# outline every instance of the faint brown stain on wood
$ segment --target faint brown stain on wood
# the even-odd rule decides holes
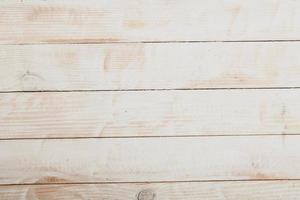
[[[29,186],[27,191],[26,194],[26,200],[35,200],[54,199],[64,199],[81,200],[85,199],[83,195],[80,192],[68,187],[69,186],[63,185],[46,185],[48,186],[40,185],[32,185],[34,186]]]
[[[277,179],[277,177],[272,175],[266,174],[262,172],[261,172],[257,169],[256,171],[255,168],[256,168],[255,166],[253,171],[245,172],[234,172],[233,175],[239,177],[246,177],[250,179],[258,180],[262,180]]]
[[[232,172],[233,176],[238,177],[246,177],[250,179],[261,180],[273,179],[277,179],[279,177],[275,175],[270,173],[265,173],[262,164],[261,160],[263,160],[263,158],[257,158],[252,161],[251,161],[250,165],[250,169],[246,170],[238,171],[240,170],[234,171]]]
[[[236,5],[234,6],[229,9],[230,13],[233,13],[231,14],[235,17],[237,17],[240,12],[241,8],[241,6],[240,5]]]
[[[142,128],[143,129],[148,127],[146,126],[150,126],[149,125],[147,122],[143,121],[130,121],[128,124],[129,127],[136,128]]]
[[[63,12],[66,9],[62,7],[59,7],[39,6],[35,6],[33,7],[32,7],[30,11],[29,11],[26,19],[28,20],[26,21],[34,21],[38,19],[42,16],[52,16],[59,13]]]
[[[228,31],[231,31],[233,28],[235,22],[237,18],[241,12],[241,6],[239,5],[235,5],[231,7],[226,10],[231,14],[231,17],[232,15]]]
[[[229,87],[236,86],[234,87],[240,86],[238,87],[245,86],[250,86],[253,84],[258,84],[263,83],[259,80],[254,78],[252,78],[245,74],[241,73],[223,73],[213,78],[212,78],[208,80],[193,80],[188,82],[186,87],[193,87],[191,88],[198,87]]]
[[[79,51],[74,50],[70,50],[66,52],[65,51],[61,52],[61,51],[56,52],[56,56],[59,61],[60,65],[61,63],[62,69],[64,69],[66,68],[66,65],[78,63],[78,61],[77,61],[79,57],[78,52]],[[75,64],[74,66],[76,66]]]
[[[51,176],[45,176],[47,177],[43,177],[37,180],[35,183],[64,183],[69,181],[67,180],[59,177]]]
[[[251,177],[255,179],[272,179],[275,177],[267,175],[263,173],[257,172],[255,173],[253,173]]]
[[[103,62],[103,67],[104,71],[108,71],[109,69],[111,58],[111,51],[109,50],[107,50],[105,54],[105,56]]]
[[[236,177],[247,177],[247,179],[262,180],[272,179],[276,179],[279,178],[275,175],[271,174],[268,173],[268,174],[264,172],[263,167],[261,164],[260,160],[262,160],[262,158],[258,159],[256,159],[252,161],[251,161],[250,165],[250,169],[248,170],[239,171],[235,171],[231,174]]]
[[[76,57],[77,59],[78,53],[77,55],[77,51],[72,51],[68,52],[65,54],[66,58],[70,61],[70,60],[73,61]]]
[[[138,28],[142,28],[146,25],[145,22],[138,20],[126,20],[126,22],[125,20],[123,24],[125,24],[123,25],[129,28],[137,29]]]
[[[121,72],[121,70],[125,69],[130,70],[142,70],[143,68],[145,56],[144,44],[137,44],[132,45],[126,44],[128,45],[120,45],[116,47],[110,47],[106,49],[105,50],[105,56],[102,64],[103,66],[103,70],[106,71],[117,70]]]
[[[51,105],[55,104],[54,97],[48,93],[41,93],[38,95],[33,94],[21,95],[16,95],[12,96],[5,100],[5,101],[9,101],[10,109],[12,112],[7,114],[5,118],[6,120],[10,121],[24,121],[24,117],[26,116],[26,120],[41,120],[40,116],[43,115],[43,111],[41,111],[41,107],[42,108],[46,105],[53,104]],[[61,107],[58,106],[57,110],[54,111],[56,114],[62,111]],[[26,115],[23,114],[26,113]]]
[[[94,19],[96,23],[98,20],[95,19],[101,19],[106,12],[101,9],[96,9],[89,7],[72,7],[62,6],[36,5],[38,6],[33,6],[26,12],[28,13],[25,19],[26,19],[27,22],[32,22],[40,20],[45,21],[53,22],[54,21],[60,24],[75,25],[89,25],[87,22],[87,18],[90,19]]]

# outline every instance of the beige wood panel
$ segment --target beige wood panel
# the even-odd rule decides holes
[[[92,184],[52,185],[0,186],[0,196],[1,200],[31,200],[35,199],[42,200],[58,200],[65,199],[80,200],[84,199],[93,200],[153,200],[157,199],[162,200],[193,200],[197,199],[216,200],[258,200],[295,200],[299,198],[300,194],[300,185],[299,181],[262,181],[238,182],[211,182],[207,183],[203,182],[190,183],[160,183],[138,184]]]
[[[60,92],[32,93],[0,93],[0,138],[36,138],[71,137],[116,137],[139,136],[173,136],[206,135],[283,134],[300,134],[300,91],[296,90],[202,90],[200,91],[146,91],[90,92],[70,92],[64,93]]]
[[[181,41],[248,40],[294,40],[299,39],[300,29],[299,18],[300,1],[291,0],[232,0],[228,1],[210,0],[195,0],[181,1],[159,0],[149,1],[145,0],[131,1],[116,0],[104,1],[89,0],[85,1],[62,0],[62,1],[23,0],[19,3],[8,3],[2,2],[0,9],[1,16],[0,21],[0,43],[80,43],[134,41]]]
[[[282,87],[300,87],[300,58],[297,54],[300,50],[300,42],[281,42],[279,43],[182,43],[152,44],[113,44],[91,45],[3,45],[0,49],[0,75],[0,91],[28,91],[47,90],[110,90],[145,89],[201,88]]]
[[[246,180],[275,179],[300,179],[300,173],[300,136],[265,136],[229,137],[200,137],[178,138],[121,138],[57,140],[0,140],[0,184],[40,183],[105,182],[133,182],[211,180]]]

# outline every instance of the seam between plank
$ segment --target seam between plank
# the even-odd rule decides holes
[[[89,185],[96,184],[100,185],[109,184],[163,184],[182,183],[206,183],[231,182],[256,182],[271,181],[269,182],[276,181],[300,181],[300,179],[235,179],[231,180],[227,179],[221,179],[219,180],[192,180],[172,181],[131,181],[125,182],[127,181],[113,182],[79,182],[53,183],[33,183],[7,184],[0,184],[0,187],[11,186],[21,186],[50,185]]]
[[[297,133],[293,134],[229,134],[201,135],[167,135],[163,136],[163,135],[143,136],[108,136],[88,137],[90,136],[84,137],[85,136],[79,137],[47,137],[49,138],[39,137],[11,138],[0,138],[0,141],[4,141],[23,140],[76,140],[97,139],[125,139],[154,138],[188,138],[195,137],[193,138],[210,137],[272,137],[293,136],[299,136],[300,134],[300,133]]]
[[[168,40],[156,41],[150,41],[152,40],[146,41],[103,41],[99,39],[99,41],[95,40],[96,41],[86,42],[81,42],[79,39],[78,41],[70,40],[66,39],[65,42],[49,42],[45,41],[33,42],[24,42],[6,43],[4,42],[0,44],[1,45],[37,45],[54,44],[52,45],[61,44],[75,44],[73,45],[82,44],[141,44],[154,43],[152,44],[159,43],[247,43],[251,42],[256,43],[262,43],[281,42],[300,42],[300,39],[291,39],[283,40],[285,39],[269,40],[267,39],[263,40],[172,40],[166,41]]]
[[[300,86],[294,86],[290,87],[227,87],[201,88],[175,88],[147,89],[124,89],[100,90],[96,89],[68,90],[23,90],[25,91],[19,90],[14,90],[0,91],[0,95],[2,93],[41,93],[43,92],[47,93],[54,92],[52,93],[59,92],[66,92],[64,93],[71,92],[120,92],[129,92],[150,91],[179,91],[200,90],[198,91],[205,90],[281,90],[296,89],[300,89]]]

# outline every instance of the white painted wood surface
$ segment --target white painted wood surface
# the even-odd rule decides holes
[[[13,186],[0,186],[0,198],[3,200],[26,200],[39,199],[43,200],[48,199],[60,200],[65,199],[80,200],[84,199],[89,200],[157,200],[193,200],[197,199],[214,200],[270,200],[296,200],[300,195],[300,185],[299,181],[253,181],[249,182],[241,181],[235,182],[203,182],[197,183],[193,182],[185,183],[165,183],[133,184],[87,184],[47,185]]]
[[[116,138],[60,140],[22,140],[12,141],[8,140],[0,141],[0,157],[1,161],[0,172],[1,184],[48,183],[69,183],[76,182],[80,183],[107,182],[136,182],[169,181],[214,180],[250,180],[273,179],[300,179],[300,145],[300,136],[236,137],[225,137],[161,138]]]
[[[9,200],[71,199],[130,200],[192,200],[196,199],[219,200],[299,200],[300,146],[300,59],[298,55],[300,48],[300,1],[290,0],[190,0],[184,1],[162,0],[109,0],[10,0],[0,0],[0,199]],[[119,91],[105,91],[101,90],[123,90]]]
[[[82,43],[138,41],[194,41],[237,40],[299,40],[300,29],[299,18],[300,1],[292,0],[228,0],[224,1],[214,0],[193,0],[181,1],[159,0],[149,1],[145,0],[133,1],[113,0],[107,1],[83,0],[51,0],[47,1],[37,0],[24,0],[19,3],[13,3],[1,2],[0,11],[1,15],[0,22],[0,43]]]
[[[0,70],[6,73],[0,73],[0,91],[23,91],[54,90],[107,90],[150,89],[199,88],[234,88],[265,87],[300,87],[300,58],[298,54],[300,50],[300,42],[288,42],[264,43],[174,43],[152,44],[118,44],[82,45],[2,45],[0,49]]]
[[[106,92],[71,92],[65,93],[57,92],[41,93],[14,93],[0,94],[0,138],[36,138],[71,137],[113,137],[136,136],[179,136],[202,135],[236,135],[259,134],[300,134],[300,90],[273,90],[214,90],[192,91],[128,91]]]

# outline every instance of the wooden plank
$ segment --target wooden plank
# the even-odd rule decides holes
[[[6,93],[0,94],[0,138],[45,138],[68,137],[117,137],[140,136],[176,136],[199,135],[222,135],[265,134],[300,134],[300,90],[289,90],[214,90],[192,91],[144,91],[94,92],[72,92],[64,93],[60,92],[40,93]]]
[[[53,140],[0,140],[0,158],[1,162],[0,169],[0,184],[6,184],[60,183],[129,182],[183,181],[198,180],[243,180],[288,179],[300,179],[300,145],[300,136],[288,136],[228,137],[200,137],[166,138],[118,138]]]
[[[21,200],[44,199],[50,200],[71,199],[106,200],[152,200],[156,199],[163,200],[183,200],[181,199],[190,200],[200,199],[213,200],[221,200],[223,199],[230,200],[296,200],[300,195],[300,185],[299,181],[261,181],[241,182],[213,182],[207,183],[203,182],[191,183],[160,183],[138,184],[94,184],[52,185],[0,186],[0,198],[3,200]]]
[[[158,0],[150,1],[142,0],[129,2],[121,0],[101,1],[90,0],[84,1],[74,0],[53,1],[31,0],[25,0],[19,3],[8,3],[2,2],[0,9],[1,16],[0,21],[0,43],[80,43],[108,42],[141,41],[178,41],[251,40],[299,40],[300,26],[298,22],[300,18],[300,2],[292,0],[232,0],[228,1],[210,0],[199,0],[177,1]]]
[[[83,45],[22,45],[3,45],[0,49],[0,70],[4,73],[0,73],[0,91],[71,90],[114,90],[137,89],[162,89],[185,88],[210,88],[271,87],[300,87],[300,58],[297,54],[300,50],[300,42],[281,42],[279,43],[184,43],[152,44],[127,44]]]

